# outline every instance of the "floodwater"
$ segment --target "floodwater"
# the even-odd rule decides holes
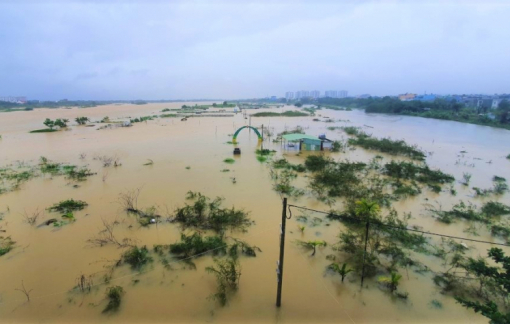
[[[296,209],[287,226],[282,308],[276,308],[276,262],[279,250],[279,229],[282,207],[279,195],[273,191],[268,167],[256,160],[257,136],[245,128],[237,138],[242,152],[233,165],[223,163],[224,158],[232,157],[232,145],[226,144],[236,129],[250,123],[241,113],[231,117],[213,117],[191,118],[184,122],[177,118],[160,119],[136,124],[132,127],[96,130],[97,127],[72,126],[69,131],[29,134],[29,130],[43,128],[43,119],[87,117],[94,121],[108,116],[112,119],[158,114],[162,109],[180,107],[182,103],[140,105],[113,105],[82,109],[38,109],[34,111],[0,114],[0,167],[18,161],[36,165],[41,155],[53,161],[87,166],[98,174],[80,183],[77,189],[62,176],[35,178],[23,184],[19,190],[0,195],[0,212],[4,213],[0,226],[16,243],[15,249],[0,258],[0,322],[74,323],[79,322],[268,323],[488,323],[487,319],[456,304],[453,298],[442,295],[432,282],[430,274],[405,273],[399,289],[410,293],[407,301],[397,300],[379,288],[374,279],[366,280],[367,288],[360,291],[359,278],[351,274],[342,284],[339,277],[325,274],[326,255],[335,254],[340,261],[346,256],[331,250],[342,225],[325,220],[322,214],[311,215],[323,218],[330,226],[307,227],[303,234],[297,228]],[[102,219],[116,220],[115,237],[134,239],[141,245],[177,243],[181,234],[178,225],[165,222],[141,228],[134,218],[125,214],[119,203],[119,194],[141,187],[138,208],[156,207],[162,216],[184,204],[186,191],[199,191],[209,197],[225,197],[224,205],[245,209],[256,223],[245,233],[228,233],[262,249],[256,258],[241,257],[242,271],[239,290],[230,298],[226,308],[207,298],[215,291],[215,278],[203,270],[212,263],[211,255],[194,259],[196,271],[176,261],[171,261],[172,270],[165,269],[157,257],[140,273],[123,266],[116,269],[109,285],[101,280],[105,266],[118,259],[124,250],[112,245],[93,246],[86,242],[101,230]],[[361,126],[375,135],[401,138],[432,153],[427,159],[429,165],[461,178],[464,171],[473,174],[470,187],[489,188],[494,175],[510,178],[510,163],[507,159],[509,130],[422,118],[366,114],[361,111],[342,111],[320,110],[320,117],[272,118],[251,118],[252,126],[269,128],[274,134],[301,124],[312,136],[325,132],[330,140],[346,137],[341,131],[327,131],[328,126]],[[456,183],[457,196],[435,194],[425,189],[421,196],[393,203],[398,212],[412,212],[411,225],[418,225],[429,231],[470,237],[463,222],[448,225],[440,224],[426,213],[423,203],[436,203],[447,209],[462,200],[480,204],[484,201],[473,197],[473,191]],[[84,199],[90,206],[76,213],[77,222],[59,228],[31,226],[23,222],[22,213],[46,208],[63,199]],[[109,315],[101,314],[107,302],[103,292],[110,285],[120,285],[126,290],[119,312]],[[293,242],[297,240],[325,240],[330,244],[312,257]],[[85,295],[72,290],[81,274],[95,275],[93,291]],[[263,147],[274,149],[294,163],[302,163],[308,152],[296,157],[296,152],[283,150],[281,144],[266,140]],[[375,153],[357,149],[346,153],[327,153],[336,159],[369,160]],[[330,209],[309,194],[297,199],[290,198],[288,202],[322,210]],[[95,157],[104,155],[118,157],[122,165],[118,167],[104,167]],[[485,255],[489,245],[467,243],[473,247],[473,255]],[[330,123],[312,121],[323,116],[350,121]],[[22,280],[27,290],[32,289],[29,303],[19,290]],[[483,228],[477,239],[493,240]],[[438,310],[429,303],[436,298],[444,307]],[[39,222],[59,215],[47,211]],[[432,266],[439,261],[432,257],[421,257]],[[295,182],[304,189],[307,180],[302,177]],[[510,205],[508,194],[496,199]],[[149,159],[154,160],[154,165],[143,166]],[[227,167],[231,172],[219,172]]]

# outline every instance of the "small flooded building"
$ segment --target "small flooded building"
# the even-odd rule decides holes
[[[285,142],[286,147],[294,148],[298,150],[313,151],[319,151],[330,150],[332,146],[332,141],[328,139],[324,136],[319,137],[305,134],[294,133],[292,134],[286,134],[281,137]]]

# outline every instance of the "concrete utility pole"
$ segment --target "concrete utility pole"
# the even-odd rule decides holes
[[[287,215],[286,216],[287,202],[287,198],[283,198],[282,222],[280,225],[280,254],[279,261],[277,261],[277,270],[276,268],[277,276],[277,293],[276,306],[279,307],[281,306],[282,282],[283,280],[283,271],[284,255],[285,235],[285,231]]]
[[[264,134],[264,126],[262,123],[262,127],[261,138],[262,138],[261,145],[261,151],[263,150],[263,146]]]
[[[370,223],[367,219],[365,235],[365,242],[363,258],[362,272],[360,289],[364,288],[363,287],[364,278],[365,274],[365,261],[367,252],[367,248],[369,229]]]

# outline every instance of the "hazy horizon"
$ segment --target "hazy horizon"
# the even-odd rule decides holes
[[[16,2],[0,1],[0,74],[0,96],[25,96],[30,99],[51,100],[67,99],[114,100],[165,100],[212,98],[238,99],[272,96],[283,97],[286,91],[311,90],[347,90],[350,95],[368,94],[380,96],[410,92],[420,94],[509,93],[510,4],[502,1],[431,1],[426,3],[409,1],[308,2],[228,1],[167,3],[160,1],[139,2],[97,1]]]

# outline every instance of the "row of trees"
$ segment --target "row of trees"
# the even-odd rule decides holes
[[[466,105],[455,100],[449,100],[442,98],[438,98],[433,101],[403,101],[387,96],[382,98],[376,98],[372,97],[360,99],[356,98],[322,98],[318,99],[318,104],[358,108],[364,108],[366,112],[371,113],[415,114],[427,114],[426,117],[445,119],[457,119],[456,116],[461,117],[466,120],[475,117],[479,114],[489,112],[489,108],[485,106],[474,108],[469,108]],[[492,112],[496,115],[498,123],[505,124],[510,123],[510,103],[507,99],[503,99],[499,104],[498,108]]]
[[[433,281],[443,288],[443,292],[450,292],[460,304],[475,311],[490,319],[490,324],[510,324],[510,307],[509,303],[510,289],[510,256],[506,256],[501,248],[491,248],[488,252],[489,261],[483,257],[474,258],[464,256],[467,248],[462,245],[451,240],[445,240],[435,248],[433,255],[443,258],[446,271],[437,273]],[[341,233],[341,249],[354,255],[354,270],[361,265],[356,265],[356,255],[369,271],[382,261],[377,258],[379,254],[387,256],[397,262],[390,265],[391,272],[389,276],[378,277],[378,282],[386,286],[392,293],[396,291],[402,277],[396,270],[397,266],[410,266],[416,262],[408,257],[397,245],[397,241],[405,246],[409,242],[418,238],[417,236],[409,235],[401,231],[391,231],[384,235],[385,230],[382,228],[372,227],[368,240],[368,249],[364,253],[362,248],[364,240],[363,227],[351,226],[349,233]],[[365,199],[356,202],[355,215],[364,221],[389,223],[398,227],[407,227],[402,224],[392,223],[390,219],[380,219],[380,208],[378,204]],[[340,268],[338,264],[331,264],[330,268],[341,275],[342,279],[351,271],[345,264]]]
[[[69,119],[60,119],[52,120],[48,118],[47,117],[43,123],[43,124],[48,127],[52,130],[56,127],[61,128],[66,128],[68,123],[69,123]],[[88,117],[78,117],[74,120],[80,125],[84,125],[88,122],[90,121]]]
[[[66,128],[69,121],[68,119],[60,119],[52,120],[48,118],[47,117],[43,123],[43,124],[48,127],[52,130],[56,127],[62,128]]]

